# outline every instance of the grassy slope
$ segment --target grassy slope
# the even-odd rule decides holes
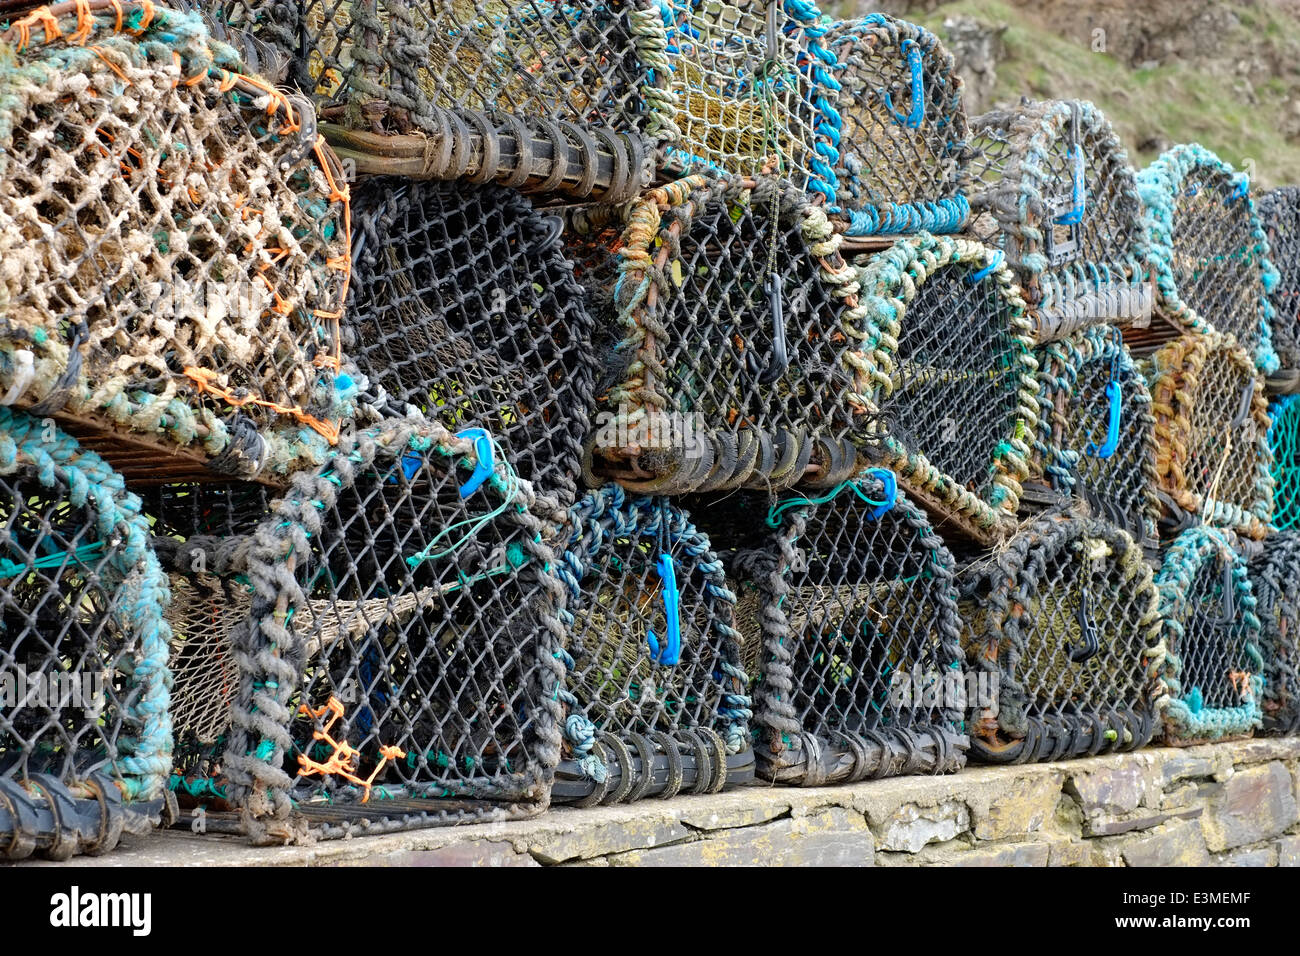
[[[1093,101],[1106,113],[1129,148],[1131,162],[1140,167],[1155,157],[1154,150],[1138,150],[1139,143],[1162,138],[1170,143],[1198,141],[1239,168],[1253,159],[1255,179],[1264,187],[1300,181],[1300,144],[1288,142],[1279,129],[1278,116],[1286,88],[1300,86],[1300,65],[1291,60],[1292,73],[1254,84],[1259,103],[1252,107],[1233,92],[1233,77],[1213,74],[1197,64],[1175,63],[1138,71],[1103,53],[1093,53],[1087,45],[1062,37],[1022,10],[996,0],[960,0],[941,5],[935,12],[911,16],[943,37],[942,21],[949,15],[966,14],[985,24],[1009,26],[1004,36],[1007,58],[997,65],[999,103],[1014,103],[1023,95],[1039,98],[1081,98]],[[1232,3],[1242,24],[1223,36],[1216,60],[1226,68],[1268,44],[1293,46],[1300,37],[1300,22],[1275,7]]]

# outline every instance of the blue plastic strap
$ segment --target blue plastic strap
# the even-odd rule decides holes
[[[485,429],[476,427],[465,429],[457,433],[457,437],[473,440],[477,461],[471,477],[459,488],[459,496],[463,499],[468,498],[491,477],[494,471],[494,453],[492,439]]]
[[[664,604],[667,623],[667,637],[666,646],[661,650],[658,639],[652,629],[647,631],[647,642],[652,660],[659,664],[667,666],[675,666],[679,663],[681,651],[680,622],[680,601],[673,558],[668,552],[662,551],[657,562],[657,569],[661,579]]]
[[[1107,384],[1105,392],[1109,403],[1107,436],[1103,445],[1099,448],[1091,441],[1085,449],[1085,454],[1102,459],[1108,459],[1114,454],[1118,446],[1121,420],[1122,400],[1122,389],[1119,382],[1113,379]]]
[[[1081,223],[1084,217],[1086,205],[1086,180],[1084,155],[1079,143],[1071,144],[1070,150],[1073,166],[1072,208],[1066,213],[1054,219],[1055,223],[1061,225],[1077,225]]]
[[[966,281],[971,284],[976,284],[984,279],[1001,266],[1004,260],[1004,253],[1000,250],[991,250],[990,261],[985,267],[967,276]]]
[[[893,471],[881,468],[869,468],[866,472],[877,478],[882,484],[884,492],[884,501],[869,512],[870,519],[877,520],[894,507],[897,497],[897,486],[896,477]]]
[[[895,110],[889,91],[881,89],[880,94],[886,108],[890,113],[894,121],[910,129],[917,129],[922,125],[925,109],[922,55],[922,51],[912,39],[903,39],[901,47],[907,58],[911,76],[911,91],[912,105],[911,112],[905,117]]]

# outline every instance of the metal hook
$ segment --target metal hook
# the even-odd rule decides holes
[[[1235,589],[1233,577],[1233,569],[1231,563],[1225,561],[1223,575],[1221,601],[1221,616],[1217,618],[1211,618],[1210,623],[1219,627],[1230,627],[1235,621],[1236,616],[1235,605]]]
[[[1100,640],[1090,613],[1090,594],[1086,584],[1080,586],[1080,598],[1076,618],[1080,628],[1082,640],[1079,646],[1068,646],[1068,655],[1071,662],[1076,663],[1083,663],[1098,653],[1100,646]]]
[[[790,365],[787,350],[781,279],[776,273],[770,273],[765,283],[764,288],[767,294],[769,307],[773,325],[773,353],[771,361],[758,379],[759,384],[767,386],[775,383]]]

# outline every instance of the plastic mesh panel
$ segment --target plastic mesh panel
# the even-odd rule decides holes
[[[1273,345],[1279,356],[1281,366],[1287,369],[1300,369],[1300,187],[1288,186],[1271,190],[1259,199],[1257,205],[1270,250],[1270,258],[1278,270],[1279,280],[1268,296],[1273,309],[1272,323]]]
[[[1267,436],[1273,458],[1271,472],[1275,484],[1273,522],[1278,529],[1291,529],[1300,525],[1300,396],[1289,396],[1277,400],[1269,407],[1270,425]]]

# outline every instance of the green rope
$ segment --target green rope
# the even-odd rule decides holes
[[[77,547],[71,551],[62,551],[32,560],[16,562],[6,558],[0,558],[0,578],[16,577],[30,570],[62,567],[70,559],[83,563],[88,558],[101,553],[103,548],[103,541],[98,541]]]

